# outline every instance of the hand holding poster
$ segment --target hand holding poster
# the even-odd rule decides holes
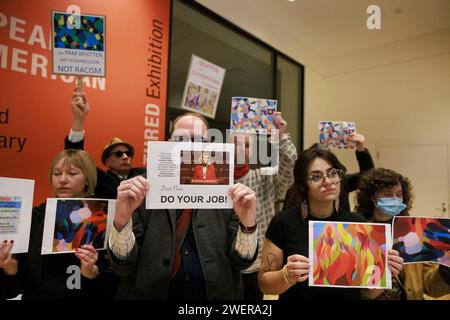
[[[392,288],[391,274],[388,268],[388,255],[387,250],[391,245],[391,225],[380,224],[337,222],[309,221],[309,254],[311,265],[311,271],[309,275],[309,286],[343,287],[376,288]]]
[[[277,100],[262,99],[246,97],[232,97],[232,105],[230,126],[230,130],[235,132],[250,133],[256,133],[265,134],[269,133],[274,129],[276,129],[273,122],[275,113],[277,110]]]
[[[355,123],[351,122],[341,121],[319,121],[319,142],[322,147],[326,148],[330,148],[332,147],[340,149],[354,149],[354,144],[350,139],[351,135],[356,131]]]
[[[450,267],[450,219],[446,218],[418,217],[406,217],[395,217],[393,224],[393,249],[398,251],[403,259],[405,264],[411,263],[430,262],[435,262]]]
[[[113,221],[115,210],[115,200],[88,199],[86,198],[75,199],[63,198],[48,198],[46,207],[42,249],[42,254],[52,254],[72,252],[84,245],[90,244],[97,250],[106,249],[107,241]]]
[[[53,11],[52,16],[53,44],[53,74],[60,74],[81,75],[103,77],[105,76],[105,16],[84,15]]]
[[[28,251],[32,213],[32,207],[34,187],[34,180],[17,179],[0,177],[0,242],[14,240],[14,245],[11,252],[12,254],[29,252]]]
[[[225,208],[232,208],[233,204],[228,195],[228,189],[233,185],[234,173],[234,144],[178,142],[148,142],[148,154],[147,169],[150,188],[146,198],[146,209],[153,209],[169,208],[176,209]]]
[[[199,113],[210,118],[215,118],[216,111],[222,85],[226,70],[214,64],[192,54],[191,62],[181,104],[182,108]]]

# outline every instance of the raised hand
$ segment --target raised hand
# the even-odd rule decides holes
[[[356,150],[359,152],[361,152],[365,150],[364,144],[365,140],[365,138],[362,134],[354,132],[354,133],[350,135],[350,140],[354,142],[355,144]]]
[[[256,196],[254,191],[248,187],[240,183],[235,183],[229,190],[229,195],[233,202],[233,206],[236,213],[240,221],[243,225],[247,227],[253,227],[256,223]]]
[[[71,104],[73,114],[73,118],[72,131],[83,131],[84,123],[85,119],[90,109],[90,105],[88,100],[86,94],[77,87],[73,92]]]
[[[121,231],[127,224],[131,218],[134,211],[139,207],[146,195],[149,189],[149,183],[143,176],[137,176],[133,178],[121,182],[117,190],[118,192],[116,203],[116,209],[114,221],[114,226],[116,230]]]
[[[287,123],[282,117],[282,116],[281,112],[278,111],[274,113],[274,121],[273,121],[275,126],[279,131],[279,137],[281,138],[285,132],[285,131],[287,127]]]

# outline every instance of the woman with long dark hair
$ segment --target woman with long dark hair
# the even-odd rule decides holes
[[[309,287],[306,281],[311,271],[308,254],[308,221],[317,221],[365,222],[364,218],[339,208],[337,201],[339,197],[342,179],[346,169],[331,151],[320,149],[317,144],[302,152],[294,167],[295,187],[300,196],[297,200],[297,206],[274,216],[268,228],[262,254],[262,266],[259,273],[259,284],[262,291],[266,294],[280,295],[280,299],[361,299],[361,289],[350,288]],[[396,251],[390,250],[388,262],[390,270],[396,275],[401,269],[403,261]]]

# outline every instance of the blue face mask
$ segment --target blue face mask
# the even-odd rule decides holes
[[[376,199],[375,205],[379,211],[380,210],[383,213],[389,216],[396,216],[402,212],[407,206],[405,205],[401,199],[397,198],[381,198],[377,200]]]

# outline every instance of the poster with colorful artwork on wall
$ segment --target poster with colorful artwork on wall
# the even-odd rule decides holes
[[[11,254],[24,253],[28,252],[32,213],[32,206],[35,180],[19,179],[0,177],[0,242],[7,241],[7,242],[14,241]]]
[[[403,259],[405,264],[427,262],[432,262],[444,265],[450,268],[450,218],[418,217],[406,217],[394,217],[393,228],[393,249],[398,251]]]
[[[354,143],[350,139],[352,134],[356,131],[356,127],[354,122],[342,121],[319,121],[318,130],[319,128],[319,142],[322,148],[327,148],[350,149],[354,149]]]
[[[91,199],[84,198],[76,199],[77,198],[66,199],[48,198],[46,207],[42,248],[41,254],[54,254],[72,252],[84,245],[91,245],[98,250],[104,250],[107,246],[107,241],[113,221],[115,210],[115,200]]]
[[[275,128],[273,121],[277,107],[277,100],[265,99],[246,97],[232,97],[232,102],[230,126],[230,130],[233,132],[249,133],[270,134]]]
[[[309,286],[369,288],[392,288],[391,274],[388,268],[388,258],[387,251],[391,246],[391,230],[390,225],[382,224],[339,222],[309,221],[309,257],[311,265],[311,271],[309,275]]]
[[[182,108],[190,111],[199,113],[207,117],[214,119],[216,114],[218,102],[225,74],[226,70],[210,62],[195,55],[192,55],[188,75],[185,86],[181,106]]]

